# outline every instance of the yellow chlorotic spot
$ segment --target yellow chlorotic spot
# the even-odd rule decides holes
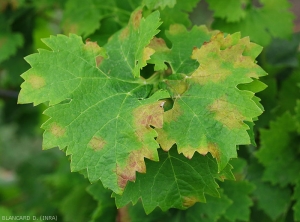
[[[234,105],[227,102],[225,98],[221,98],[216,100],[208,107],[209,110],[215,114],[214,118],[225,126],[230,129],[235,129],[243,127],[244,125],[243,121],[246,119],[238,110],[238,109],[239,108]]]
[[[39,89],[43,87],[44,85],[45,87],[46,82],[45,84],[45,79],[43,77],[33,74],[32,76],[31,74],[27,80],[27,82],[31,85],[33,89]]]
[[[126,39],[129,35],[129,28],[127,27],[125,27],[121,32],[119,36],[119,39],[122,40]]]
[[[216,59],[212,59],[208,62],[202,62],[201,60],[197,60],[201,63],[200,64],[199,68],[192,74],[191,79],[195,82],[201,85],[203,85],[209,82],[213,82],[216,83],[220,82],[224,80],[230,75],[233,73],[230,70],[222,68],[221,65],[220,60]],[[193,50],[196,51],[200,49],[198,49]]]
[[[185,207],[189,207],[193,206],[196,202],[200,202],[199,201],[197,197],[183,197],[183,206]]]
[[[156,131],[158,134],[158,136],[156,140],[160,145],[163,150],[165,151],[169,151],[172,146],[176,143],[176,140],[175,139],[167,138],[169,137],[167,133],[162,129],[156,129]]]
[[[200,146],[196,148],[191,146],[179,147],[178,151],[180,152],[178,153],[183,153],[183,155],[190,159],[192,158],[195,152],[197,152],[202,155],[206,155],[209,151],[212,155],[212,156],[218,160],[219,160],[220,156],[220,152],[216,144],[208,142],[206,140],[206,137],[204,136],[205,140],[202,140]]]
[[[147,47],[145,49],[144,47],[143,56],[143,60],[142,64],[145,65],[146,65],[146,61],[150,59],[150,56],[154,54],[155,52],[155,50],[151,48]]]
[[[171,25],[169,29],[169,33],[172,35],[175,35],[186,32],[187,31],[185,27],[186,26],[184,26],[180,24],[175,24]]]
[[[165,39],[159,38],[154,37],[150,42],[151,43],[147,46],[155,50],[156,51],[161,52],[165,52],[170,50],[166,45],[165,41],[163,40]]]
[[[90,139],[89,145],[93,150],[98,151],[102,150],[103,148],[106,144],[106,143],[102,138],[94,136],[91,140]]]
[[[220,160],[220,151],[216,144],[214,143],[209,143],[208,146],[208,152],[210,152],[214,158],[218,161]]]
[[[78,31],[78,25],[76,24],[71,23],[70,21],[66,21],[64,26],[63,27],[64,31],[67,33],[77,33]]]
[[[66,131],[63,127],[60,126],[56,123],[52,123],[51,127],[50,128],[50,133],[57,137],[61,137],[64,136],[64,135]]]

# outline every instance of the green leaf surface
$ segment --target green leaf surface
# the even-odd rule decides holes
[[[155,54],[151,56],[149,63],[155,64],[155,71],[166,70],[168,67],[166,63],[170,65],[172,72],[176,74],[191,74],[194,70],[198,68],[199,64],[196,60],[191,58],[191,56],[194,47],[201,47],[204,42],[208,42],[211,38],[214,32],[209,32],[205,26],[194,26],[189,32],[183,25],[179,24],[175,24],[170,26],[169,30],[166,31],[166,36],[172,43],[172,47],[170,50],[167,46],[165,42],[162,38],[154,38],[149,46],[155,50]]]
[[[294,194],[293,199],[297,201],[296,202],[293,207],[294,213],[294,218],[296,221],[300,221],[300,181],[299,179],[294,190]]]
[[[71,171],[78,171],[86,170],[90,181],[96,181],[100,179],[105,187],[108,187],[117,193],[121,193],[128,180],[135,181],[135,172],[145,172],[144,158],[158,161],[157,149],[159,144],[153,139],[158,135],[150,126],[161,128],[163,110],[160,99],[170,97],[166,91],[157,91],[153,96],[149,95],[153,86],[145,81],[133,76],[139,76],[139,69],[145,65],[153,50],[146,47],[157,32],[157,28],[160,24],[158,11],[151,14],[145,19],[141,15],[141,11],[137,10],[133,13],[128,26],[111,38],[104,50],[95,43],[87,41],[85,45],[79,37],[73,34],[68,37],[61,35],[43,40],[53,51],[39,50],[38,54],[29,55],[26,59],[32,68],[21,76],[25,79],[19,98],[19,103],[32,103],[37,104],[49,101],[50,107],[44,113],[51,118],[42,126],[45,130],[43,148],[47,149],[58,146],[62,149],[66,148],[67,155],[71,155]],[[136,42],[133,47],[132,42]]]
[[[256,188],[253,192],[253,198],[257,207],[262,210],[275,222],[280,216],[287,214],[291,199],[291,193],[290,188],[282,188],[277,185],[277,186],[272,185],[268,182],[264,182],[262,178],[264,169],[261,165],[255,162],[252,162],[249,167],[247,173],[247,178],[251,183],[255,185]]]
[[[225,181],[225,182],[221,184],[221,188],[224,190],[224,194],[232,201],[232,203],[226,210],[224,217],[225,218],[230,221],[234,221],[238,220],[245,221],[249,221],[250,215],[250,208],[253,204],[253,203],[249,195],[251,194],[255,187],[254,185],[247,181]]]
[[[94,211],[92,217],[92,221],[98,221],[115,222],[117,213],[117,209],[115,205],[115,202],[113,198],[111,198],[111,191],[110,191],[106,189],[99,182],[93,184],[88,187],[87,186],[87,191],[98,203],[97,207]]]
[[[148,222],[165,221],[176,222],[181,220],[177,220],[177,216],[181,216],[180,212],[179,213],[180,215],[176,214],[176,212],[172,213],[173,212],[164,212],[160,209],[156,208],[151,214],[146,214],[142,205],[141,201],[138,201],[136,205],[132,206],[133,205],[126,205],[126,206],[119,209],[118,210],[118,219],[122,221],[139,222]]]
[[[276,110],[275,110],[277,115],[281,115],[285,112],[288,111],[293,114],[295,113],[295,109],[297,102],[297,101],[300,97],[300,86],[299,88],[300,80],[300,68],[297,68],[292,71],[288,76],[284,76],[287,77],[281,81],[280,89],[278,91],[278,100]]]
[[[91,196],[87,195],[87,193],[85,189],[84,188],[86,187],[81,185],[83,184],[79,184],[71,190],[63,199],[59,205],[59,208],[61,213],[63,217],[63,221],[84,221],[88,220],[89,216],[90,216],[92,211],[95,207],[95,202],[92,198]],[[75,203],[82,203],[80,204],[73,204]],[[89,206],[87,207],[81,207],[83,206]]]
[[[179,153],[183,153],[186,157],[191,158],[195,152],[205,155],[208,151],[217,159],[219,166],[219,170],[222,170],[227,164],[230,159],[236,157],[236,146],[243,144],[250,144],[250,138],[247,132],[249,127],[245,122],[252,122],[256,117],[262,113],[262,108],[254,97],[254,93],[249,90],[240,90],[236,87],[240,84],[252,83],[253,79],[257,79],[266,73],[255,63],[254,59],[260,52],[261,48],[255,44],[249,42],[248,38],[240,39],[240,33],[224,36],[221,32],[211,37],[210,41],[205,43],[199,48],[194,48],[192,54],[192,58],[199,62],[198,68],[193,72],[184,74],[170,75],[168,79],[163,80],[162,87],[168,90],[174,100],[173,108],[164,113],[164,124],[162,129],[156,129],[158,136],[157,140],[164,150],[169,150],[176,142]],[[175,58],[174,61],[178,60],[176,57],[180,50],[175,50],[174,56],[171,49],[169,57]],[[182,53],[180,59],[184,63],[188,60],[185,53]],[[199,32],[199,40],[202,32]],[[205,39],[208,35],[204,33]],[[172,71],[176,73],[177,69]],[[170,60],[166,57],[166,61]]]
[[[228,33],[232,33],[238,31],[242,32],[242,36],[250,36],[252,41],[264,46],[268,45],[271,41],[272,38],[286,38],[290,37],[293,32],[293,23],[294,15],[290,11],[290,3],[286,0],[278,0],[275,5],[274,0],[259,0],[263,7],[258,7],[251,5],[245,8],[245,17],[238,22],[228,22],[224,19],[216,18],[213,23],[212,27]]]
[[[181,1],[183,0],[178,0],[174,6],[175,7],[171,8],[167,7],[162,10],[160,10],[162,20],[164,21],[162,25],[163,29],[167,29],[173,24],[181,24],[187,27],[191,26],[191,22],[189,17],[189,13],[194,9],[199,1],[200,0],[187,0]]]
[[[159,8],[163,9],[167,6],[171,8],[173,8],[176,3],[176,0],[144,0],[144,4],[149,8],[151,9],[155,9]]]
[[[23,38],[21,34],[17,33],[0,33],[0,62],[4,61],[5,60],[15,53],[17,49],[18,48],[23,45]]]
[[[225,1],[213,0],[206,0],[209,5],[209,9],[213,11],[214,11],[214,17],[225,19],[226,22],[237,22],[239,21],[246,16],[246,13],[243,7],[245,7],[246,3],[250,0],[229,0]]]
[[[116,23],[126,24],[130,16],[130,11],[125,10],[119,7],[116,1],[114,0],[107,1],[103,0],[88,0],[83,3],[82,1],[78,0],[68,0],[66,3],[62,25],[63,29],[66,34],[75,33],[79,35],[83,35],[85,37],[95,32],[95,30],[99,29],[101,25],[101,20],[110,17],[114,16]]]
[[[220,197],[217,197],[207,196],[207,203],[198,203],[194,206],[190,208],[186,211],[186,220],[184,221],[195,222],[200,222],[198,221],[205,222],[213,222],[218,221],[218,220],[226,211],[232,203],[232,201],[225,195],[224,195],[222,190],[220,188]]]
[[[270,45],[266,48],[266,61],[270,64],[275,67],[282,67],[286,66],[291,67],[298,67],[299,65],[298,53],[298,49],[300,42],[300,33],[298,32],[299,33],[294,33],[291,39],[273,39],[273,40]]]
[[[233,176],[230,171],[232,166],[228,165],[221,173],[218,173],[217,164],[210,154],[205,156],[197,154],[190,160],[186,158],[182,155],[177,153],[175,147],[168,152],[160,151],[159,153],[160,161],[157,163],[149,161],[146,161],[147,169],[147,174],[138,174],[135,183],[132,182],[128,183],[124,191],[123,195],[112,194],[116,197],[116,203],[118,208],[124,206],[131,201],[135,205],[140,197],[147,214],[154,210],[156,207],[160,207],[164,211],[170,208],[186,209],[197,202],[204,202],[206,201],[204,193],[214,196],[220,196],[216,188],[218,188],[215,178],[222,180],[226,178],[229,179],[233,179]]]
[[[296,133],[296,119],[288,112],[287,112],[270,123],[270,129],[260,129],[261,148],[257,151],[256,156],[261,164],[265,167],[263,178],[264,180],[269,181],[273,184],[277,184],[283,187],[289,184],[294,184],[297,180],[300,171],[299,152],[299,146],[298,137]]]

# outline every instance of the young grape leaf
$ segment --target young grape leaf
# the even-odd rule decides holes
[[[242,36],[250,36],[252,41],[264,46],[268,45],[271,41],[272,38],[286,38],[290,36],[293,32],[293,23],[294,15],[290,11],[290,3],[286,0],[278,0],[275,5],[274,0],[260,0],[260,3],[264,6],[260,7],[257,7],[253,5],[245,8],[245,18],[237,22],[228,22],[224,19],[216,18],[211,26],[215,29],[218,29],[225,32],[231,33],[239,31],[242,33]]]
[[[192,58],[201,63],[196,70],[190,73],[185,70],[175,69],[171,66],[173,73],[168,79],[164,80],[161,85],[168,90],[174,100],[173,108],[164,113],[164,124],[162,129],[156,129],[158,136],[157,140],[163,149],[167,151],[176,143],[179,153],[183,153],[186,157],[191,158],[196,151],[204,155],[209,151],[217,160],[221,171],[227,164],[230,158],[236,157],[236,145],[250,144],[250,139],[247,131],[249,127],[245,122],[252,122],[256,117],[262,113],[262,109],[250,88],[247,90],[241,90],[236,87],[240,84],[251,83],[253,80],[265,75],[265,72],[256,64],[254,60],[261,50],[261,47],[249,42],[249,38],[240,39],[240,33],[224,36],[221,32],[212,36],[210,41],[205,43],[199,48],[194,48],[192,54]],[[174,55],[171,49],[164,61],[170,61],[169,57],[174,58],[174,61],[181,61],[184,63],[189,60],[188,54],[176,49]],[[204,33],[205,38],[201,38],[202,32],[198,32],[200,36],[196,39],[206,39],[208,34]],[[181,41],[187,41],[183,37]],[[185,50],[189,53],[189,48]]]
[[[245,17],[246,13],[244,9],[244,8],[249,1],[250,0],[229,0],[225,1],[213,0],[206,0],[209,5],[209,10],[210,8],[213,12],[214,10],[214,17],[225,19],[224,20],[229,23],[232,22],[237,22],[241,19]]]
[[[53,51],[39,50],[38,54],[29,55],[26,59],[32,68],[22,75],[25,80],[21,87],[22,89],[19,96],[19,103],[31,103],[37,104],[49,101],[50,107],[44,113],[51,118],[42,126],[45,130],[43,148],[47,149],[57,146],[65,150],[67,155],[71,155],[71,171],[77,171],[85,170],[89,178],[93,182],[100,179],[105,187],[112,189],[115,193],[121,193],[129,180],[135,181],[135,172],[146,172],[144,158],[158,161],[157,149],[159,145],[155,140],[157,133],[149,126],[162,128],[163,107],[160,99],[170,97],[166,91],[158,91],[154,94],[150,95],[153,86],[140,78],[134,78],[139,76],[139,69],[146,65],[146,61],[154,51],[146,47],[157,32],[160,24],[158,11],[142,19],[141,10],[137,10],[132,14],[131,19],[127,27],[114,35],[104,49],[99,47],[96,43],[88,41],[84,44],[81,38],[75,35],[66,36],[60,35],[43,40]]]
[[[170,208],[186,209],[197,202],[206,202],[204,193],[219,197],[219,194],[216,188],[218,188],[218,184],[215,182],[215,178],[222,180],[226,178],[229,179],[234,179],[234,178],[231,172],[231,166],[227,165],[221,173],[218,173],[218,169],[216,161],[214,160],[210,154],[205,156],[197,154],[190,160],[177,152],[174,146],[169,152],[159,151],[160,162],[146,161],[147,170],[147,174],[138,174],[135,183],[131,182],[128,183],[122,195],[113,194],[116,198],[116,203],[118,208],[124,206],[131,201],[135,205],[140,197],[142,201],[145,211],[147,214],[154,210],[156,207],[160,207],[164,211]]]
[[[260,134],[261,148],[257,151],[256,156],[259,161],[265,168],[263,179],[269,181],[273,184],[278,184],[283,187],[289,184],[295,184],[297,180],[300,171],[299,152],[298,143],[296,131],[297,127],[296,128],[297,121],[288,111],[274,121],[270,123],[270,129],[261,129]]]

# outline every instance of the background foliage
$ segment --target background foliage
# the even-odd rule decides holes
[[[0,171],[0,215],[58,215],[59,221],[208,221],[300,221],[300,150],[299,146],[300,136],[300,108],[299,95],[300,69],[299,65],[300,57],[299,48],[300,34],[293,31],[293,20],[295,16],[290,12],[291,4],[286,0],[268,0],[252,1],[248,0],[228,1],[208,0],[204,1],[192,0],[179,1],[173,0],[158,1],[145,0],[145,14],[155,8],[160,11],[163,23],[160,34],[163,38],[171,23],[179,23],[189,28],[194,24],[205,24],[212,29],[216,29],[230,33],[240,31],[242,36],[250,36],[252,41],[265,47],[258,59],[258,63],[269,75],[261,79],[269,88],[257,94],[262,100],[265,111],[255,123],[254,129],[256,146],[240,146],[238,152],[239,158],[231,160],[236,181],[228,180],[218,183],[221,188],[221,198],[206,195],[208,203],[197,203],[192,207],[184,211],[173,209],[164,212],[157,208],[147,216],[140,202],[117,209],[110,191],[103,188],[100,183],[90,184],[82,175],[70,172],[69,162],[65,156],[56,149],[41,151],[42,130],[38,127],[47,119],[42,113],[46,106],[42,104],[36,107],[30,105],[16,105],[19,88],[22,81],[20,75],[31,67],[22,58],[35,52],[37,48],[47,48],[39,39],[55,34],[72,32],[95,41],[100,45],[105,44],[109,37],[127,24],[131,14],[143,1],[120,1],[87,0],[84,4],[78,0],[66,0],[62,1],[52,0],[31,1],[21,0],[0,0],[0,7]]]

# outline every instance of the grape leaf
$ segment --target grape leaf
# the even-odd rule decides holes
[[[85,221],[91,214],[91,213],[96,206],[95,202],[90,195],[88,195],[85,189],[85,188],[86,187],[79,183],[72,189],[67,193],[59,204],[59,209],[63,217],[63,221]],[[75,203],[82,203],[80,204],[73,204]],[[83,206],[89,206],[87,207],[81,207]]]
[[[251,183],[255,185],[256,189],[253,192],[253,198],[256,203],[255,205],[260,209],[264,211],[273,221],[276,221],[281,215],[285,215],[288,210],[291,198],[291,193],[290,188],[282,188],[278,186],[274,186],[269,183],[262,180],[264,169],[261,165],[253,161],[250,165],[247,172],[247,178]],[[272,200],[277,200],[275,201],[269,201]]]
[[[111,192],[103,187],[99,182],[91,185],[87,187],[87,191],[98,203],[97,209],[96,207],[92,216],[92,221],[105,221],[109,222],[109,221],[113,222],[117,219],[115,219],[115,215],[117,214],[117,211],[114,200],[111,196]]]
[[[230,221],[242,220],[243,221],[249,221],[250,215],[250,208],[253,204],[251,199],[248,194],[251,194],[255,187],[254,185],[247,181],[225,181],[225,182],[221,184],[221,186],[224,190],[224,194],[231,200],[232,200],[232,204],[229,206],[224,215],[225,218]]]
[[[293,199],[297,201],[296,202],[293,207],[294,213],[294,218],[296,221],[300,221],[300,180],[298,180],[298,181],[295,188],[294,193]]]
[[[26,60],[33,67],[21,76],[26,80],[21,87],[22,89],[19,96],[19,103],[32,103],[37,104],[48,101],[50,106],[44,113],[51,118],[42,126],[45,130],[43,148],[47,149],[57,146],[65,150],[67,155],[71,155],[71,171],[79,171],[86,170],[89,180],[93,182],[100,179],[105,187],[112,189],[115,193],[121,193],[128,180],[135,180],[135,172],[145,172],[144,157],[158,161],[157,151],[158,145],[154,138],[158,135],[150,126],[161,127],[163,110],[160,99],[170,97],[166,91],[157,91],[154,95],[150,95],[153,86],[140,78],[133,78],[139,75],[139,69],[145,65],[153,50],[146,47],[157,32],[160,24],[158,11],[142,19],[141,10],[137,10],[132,14],[131,19],[127,27],[112,37],[104,50],[95,43],[89,41],[84,44],[81,38],[75,35],[66,36],[60,35],[51,37],[43,40],[53,51],[39,50],[38,54],[29,55]]]
[[[288,111],[294,114],[297,101],[300,97],[300,89],[299,85],[300,81],[300,68],[298,68],[293,70],[287,78],[281,81],[281,85],[280,90],[278,90],[278,99],[276,110],[277,115],[281,115],[285,112]]]
[[[170,208],[186,209],[197,202],[204,202],[206,201],[204,193],[219,197],[219,194],[217,190],[218,186],[214,179],[215,178],[222,180],[226,178],[230,179],[234,178],[230,171],[231,166],[227,165],[221,173],[218,173],[217,163],[210,154],[205,156],[197,154],[190,160],[186,158],[182,155],[177,153],[175,148],[174,148],[167,152],[159,150],[160,161],[158,162],[146,161],[147,169],[147,174],[138,174],[135,183],[131,182],[128,183],[122,195],[113,194],[116,198],[116,203],[118,208],[124,206],[131,201],[135,205],[140,197],[143,202],[143,205],[146,213],[148,214],[158,206],[164,211]]]
[[[118,215],[117,220],[121,221],[140,222],[147,222],[166,221],[177,221],[178,213],[176,215],[176,212],[172,213],[168,212],[163,212],[161,209],[157,208],[150,214],[146,214],[142,205],[141,201],[138,201],[136,205],[132,206],[133,205],[126,205],[126,206],[119,209],[118,210]]]
[[[123,24],[127,22],[130,16],[130,11],[124,10],[117,5],[116,1],[112,0],[108,1],[102,0],[88,0],[83,3],[79,0],[68,0],[66,4],[64,13],[63,22],[62,26],[65,33],[75,33],[79,35],[87,36],[91,34],[96,30],[100,28],[101,20],[113,16],[115,21],[115,22]]]
[[[256,156],[261,164],[265,167],[263,178],[264,180],[269,181],[273,184],[277,184],[283,187],[289,184],[295,184],[300,170],[300,162],[298,161],[299,155],[299,151],[296,130],[296,122],[294,117],[288,112],[287,112],[270,123],[270,129],[260,129],[261,148],[257,151]]]
[[[187,27],[191,26],[191,22],[189,18],[189,14],[196,6],[199,1],[200,0],[183,0],[185,1],[178,0],[174,6],[175,7],[171,8],[167,7],[162,10],[160,10],[161,14],[161,17],[164,22],[163,21],[162,28],[164,29],[168,29],[171,24],[182,24]]]
[[[225,32],[232,33],[238,31],[242,32],[242,36],[250,36],[252,41],[264,46],[268,45],[271,41],[272,38],[286,38],[290,36],[293,32],[293,23],[294,15],[290,11],[290,3],[286,0],[278,0],[275,5],[273,0],[260,0],[260,2],[263,6],[259,8],[253,5],[245,9],[245,18],[240,20],[239,22],[228,22],[224,19],[216,18],[212,25],[213,29],[218,29]]]
[[[7,59],[11,56],[16,53],[17,49],[18,48],[22,46],[24,41],[23,38],[23,36],[19,33],[15,33],[10,31],[8,25],[8,20],[7,22],[3,15],[0,14],[0,63]]]
[[[25,2],[25,0],[1,0],[0,5],[0,12],[2,12],[6,10],[6,9],[10,7],[14,10],[15,10],[23,6]]]
[[[227,22],[236,22],[245,17],[246,15],[244,8],[248,0],[229,0],[225,1],[213,0],[206,0],[209,5],[209,9],[213,11],[214,11],[214,17],[221,18],[225,20]]]
[[[173,73],[191,74],[194,70],[198,68],[199,64],[196,60],[190,57],[193,51],[193,47],[201,47],[204,42],[208,42],[211,38],[211,36],[216,32],[209,32],[205,26],[194,26],[189,32],[186,27],[180,24],[174,24],[165,32],[166,36],[172,43],[172,48],[170,49],[167,47],[165,41],[161,38],[154,38],[150,43],[149,47],[154,49],[155,53],[148,62],[154,64],[155,64],[155,71],[165,70],[169,67],[165,63],[169,64],[171,68]]]
[[[257,64],[253,61],[260,51],[261,47],[249,42],[248,38],[240,39],[239,33],[224,37],[222,33],[218,33],[211,37],[210,41],[205,43],[199,48],[194,48],[192,58],[199,62],[198,68],[190,74],[177,74],[178,70],[173,70],[173,74],[169,76],[169,79],[163,81],[162,86],[168,90],[174,100],[173,108],[164,113],[164,123],[162,129],[156,129],[158,136],[157,140],[163,149],[167,151],[176,143],[179,153],[183,153],[187,158],[192,158],[195,151],[205,155],[209,151],[217,160],[221,171],[227,164],[230,158],[236,157],[236,145],[250,144],[250,139],[247,131],[249,127],[244,121],[253,122],[253,119],[262,113],[262,110],[254,96],[254,93],[248,90],[240,90],[236,87],[240,84],[250,83],[254,80],[266,74]],[[185,62],[187,54],[181,53],[180,61]],[[172,55],[172,49],[169,53],[171,57],[176,57],[179,52],[175,49],[176,55]]]
[[[300,33],[299,32],[293,34],[291,39],[274,39],[271,43],[266,49],[266,61],[270,64],[275,67],[284,67],[286,66],[295,68],[299,66],[298,51],[298,47],[300,43]]]
[[[176,0],[144,0],[144,2],[147,7],[151,9],[155,9],[159,8],[163,9],[167,6],[171,8],[173,8],[176,3]]]
[[[220,197],[215,197],[207,196],[207,203],[199,203],[194,206],[190,208],[186,211],[186,220],[184,221],[195,222],[199,222],[197,221],[206,222],[213,222],[218,221],[219,218],[225,213],[228,208],[232,203],[232,201],[225,195],[223,193],[222,189],[219,190],[220,193]]]
[[[2,218],[2,220],[5,220],[7,218],[8,220],[13,222],[17,222],[17,220],[14,220],[15,216],[14,216],[12,211],[10,211],[12,210],[8,208],[3,206],[0,206],[0,214]]]

